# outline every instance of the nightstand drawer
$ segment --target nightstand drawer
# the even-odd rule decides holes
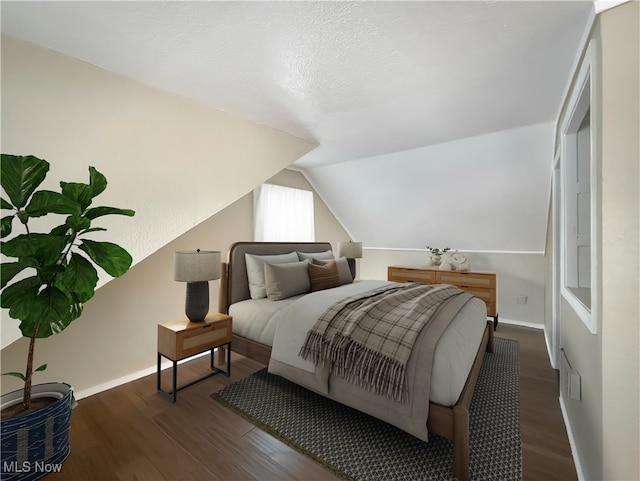
[[[203,322],[190,322],[186,319],[172,321],[158,325],[158,352],[173,360],[180,360],[231,342],[232,336],[232,317],[225,315],[211,312]]]
[[[231,321],[222,323],[210,324],[201,328],[177,333],[176,346],[177,351],[176,353],[179,359],[213,348],[231,341]]]

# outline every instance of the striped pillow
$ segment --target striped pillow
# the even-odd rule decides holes
[[[335,261],[332,261],[324,265],[316,265],[311,263],[307,266],[309,274],[311,289],[312,292],[335,287],[339,287],[341,284],[338,269]]]

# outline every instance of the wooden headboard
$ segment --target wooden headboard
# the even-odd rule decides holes
[[[222,264],[219,297],[219,312],[228,314],[228,307],[232,304],[243,300],[250,299],[250,295],[245,258],[245,254],[266,255],[286,254],[295,251],[310,253],[317,253],[332,250],[332,245],[327,242],[236,242],[229,247],[228,261]]]

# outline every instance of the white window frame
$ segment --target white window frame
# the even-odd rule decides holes
[[[599,90],[599,82],[597,64],[597,41],[591,40],[587,48],[570,97],[566,114],[563,120],[561,130],[561,288],[561,294],[587,327],[591,333],[597,333],[597,321],[599,317],[601,280],[600,259],[600,233],[601,217],[599,213],[600,203],[600,193],[599,182],[601,175],[601,157],[599,140],[600,130],[599,120],[600,116],[597,94]],[[575,236],[575,232],[570,232],[571,226],[576,224],[569,216],[578,217],[577,205],[574,212],[568,213],[571,208],[567,185],[570,169],[577,170],[577,159],[575,143],[577,132],[587,112],[589,112],[590,134],[590,156],[589,165],[590,246],[590,301],[587,305],[572,289],[568,280],[575,268],[570,264],[567,250],[569,236]]]
[[[313,192],[306,190],[282,186],[274,184],[262,184],[254,190],[254,240],[261,242],[265,241],[274,242],[315,242],[314,219],[314,205]]]

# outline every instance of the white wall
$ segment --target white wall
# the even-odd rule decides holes
[[[640,234],[640,172],[639,168],[640,150],[639,140],[640,124],[640,36],[639,32],[640,4],[636,1],[606,12],[601,17],[602,41],[602,109],[602,280],[602,371],[603,479],[640,479],[640,354]]]
[[[34,382],[64,381],[73,385],[81,397],[132,379],[141,374],[155,372],[157,345],[157,323],[184,317],[185,284],[173,281],[173,251],[197,248],[222,251],[222,258],[226,260],[228,247],[235,241],[253,240],[253,195],[249,193],[138,263],[125,275],[103,286],[86,305],[82,317],[71,324],[64,332],[46,339],[38,340],[36,344],[36,364],[49,363],[46,372],[35,374]],[[335,249],[337,242],[346,238],[346,233],[316,195],[315,201],[315,228],[317,240],[332,242]],[[23,338],[1,350],[2,371],[23,371],[26,361],[28,341]],[[280,185],[313,190],[300,173],[284,170],[268,180]],[[217,310],[219,281],[210,281],[210,310]],[[16,378],[2,377],[2,393],[20,388],[20,383]]]
[[[561,398],[579,475],[586,480],[640,480],[640,464],[638,460],[640,449],[640,369],[639,282],[640,272],[639,237],[640,223],[639,153],[638,136],[640,129],[639,69],[639,2],[630,2],[598,15],[590,37],[599,41],[598,60],[594,70],[600,77],[600,87],[596,92],[601,130],[594,132],[602,148],[595,154],[601,156],[602,173],[598,179],[602,201],[595,207],[601,218],[600,230],[602,251],[598,263],[602,273],[601,298],[601,313],[597,313],[597,334],[592,334],[567,301],[561,300],[561,340],[572,368],[580,373],[582,382],[581,400],[571,399],[563,387],[567,374],[564,365],[561,371]],[[565,104],[560,120],[567,114]]]
[[[542,254],[513,254],[465,253],[473,270],[496,272],[497,276],[497,301],[499,318],[537,327],[542,328],[544,324],[545,282],[546,260]],[[387,267],[391,265],[409,265],[418,266],[425,265],[428,255],[426,251],[371,249],[364,249],[363,258],[358,261],[359,274],[362,279],[387,279]],[[522,295],[527,296],[527,304],[518,304],[516,298]]]
[[[88,165],[94,166],[108,178],[109,186],[105,193],[96,199],[96,203],[137,210],[134,219],[117,216],[101,219],[100,225],[109,229],[106,235],[96,234],[95,238],[116,242],[129,250],[136,264],[175,238],[233,202],[313,148],[314,144],[162,91],[111,73],[77,60],[3,35],[1,84],[2,92],[2,152],[20,155],[35,155],[52,162],[47,188],[56,188],[59,180],[88,182]],[[2,322],[2,347],[19,337],[17,323]],[[100,285],[108,280],[103,276]]]
[[[553,123],[548,123],[493,133],[396,153],[305,169],[305,174],[336,216],[348,229],[353,238],[363,242],[364,247],[389,248],[423,248],[427,245],[473,251],[544,252],[553,150]]]

